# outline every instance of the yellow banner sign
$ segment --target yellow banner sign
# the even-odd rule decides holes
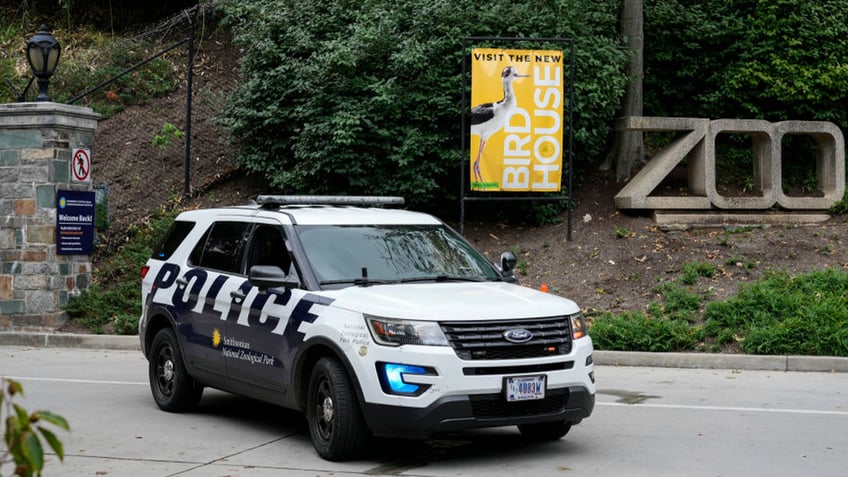
[[[560,190],[561,184],[563,147],[563,110],[564,96],[563,73],[563,52],[553,50],[511,50],[478,48],[472,49],[471,76],[471,124],[470,165],[471,191],[537,191],[552,192]]]

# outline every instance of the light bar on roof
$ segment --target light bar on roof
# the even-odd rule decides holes
[[[322,196],[300,195],[260,195],[255,200],[257,204],[265,206],[270,205],[366,205],[371,206],[404,205],[404,198],[397,196]]]

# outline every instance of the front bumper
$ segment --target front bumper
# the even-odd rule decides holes
[[[364,403],[362,409],[364,417],[375,436],[426,439],[437,433],[487,427],[496,427],[558,421],[564,421],[576,424],[592,414],[596,396],[584,386],[573,386],[568,388],[549,389],[546,398],[541,400],[507,403],[502,394],[468,395],[458,395],[446,396],[437,400],[425,408],[416,408]]]

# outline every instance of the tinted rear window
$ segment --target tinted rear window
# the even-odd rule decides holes
[[[179,246],[194,227],[196,223],[185,221],[175,221],[166,233],[163,238],[156,247],[151,258],[162,260],[168,260],[174,252]]]

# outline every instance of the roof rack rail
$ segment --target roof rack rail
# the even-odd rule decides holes
[[[340,196],[318,195],[261,195],[256,197],[255,202],[263,207],[289,205],[346,205],[369,206],[375,206],[404,205],[404,198],[397,196]]]

